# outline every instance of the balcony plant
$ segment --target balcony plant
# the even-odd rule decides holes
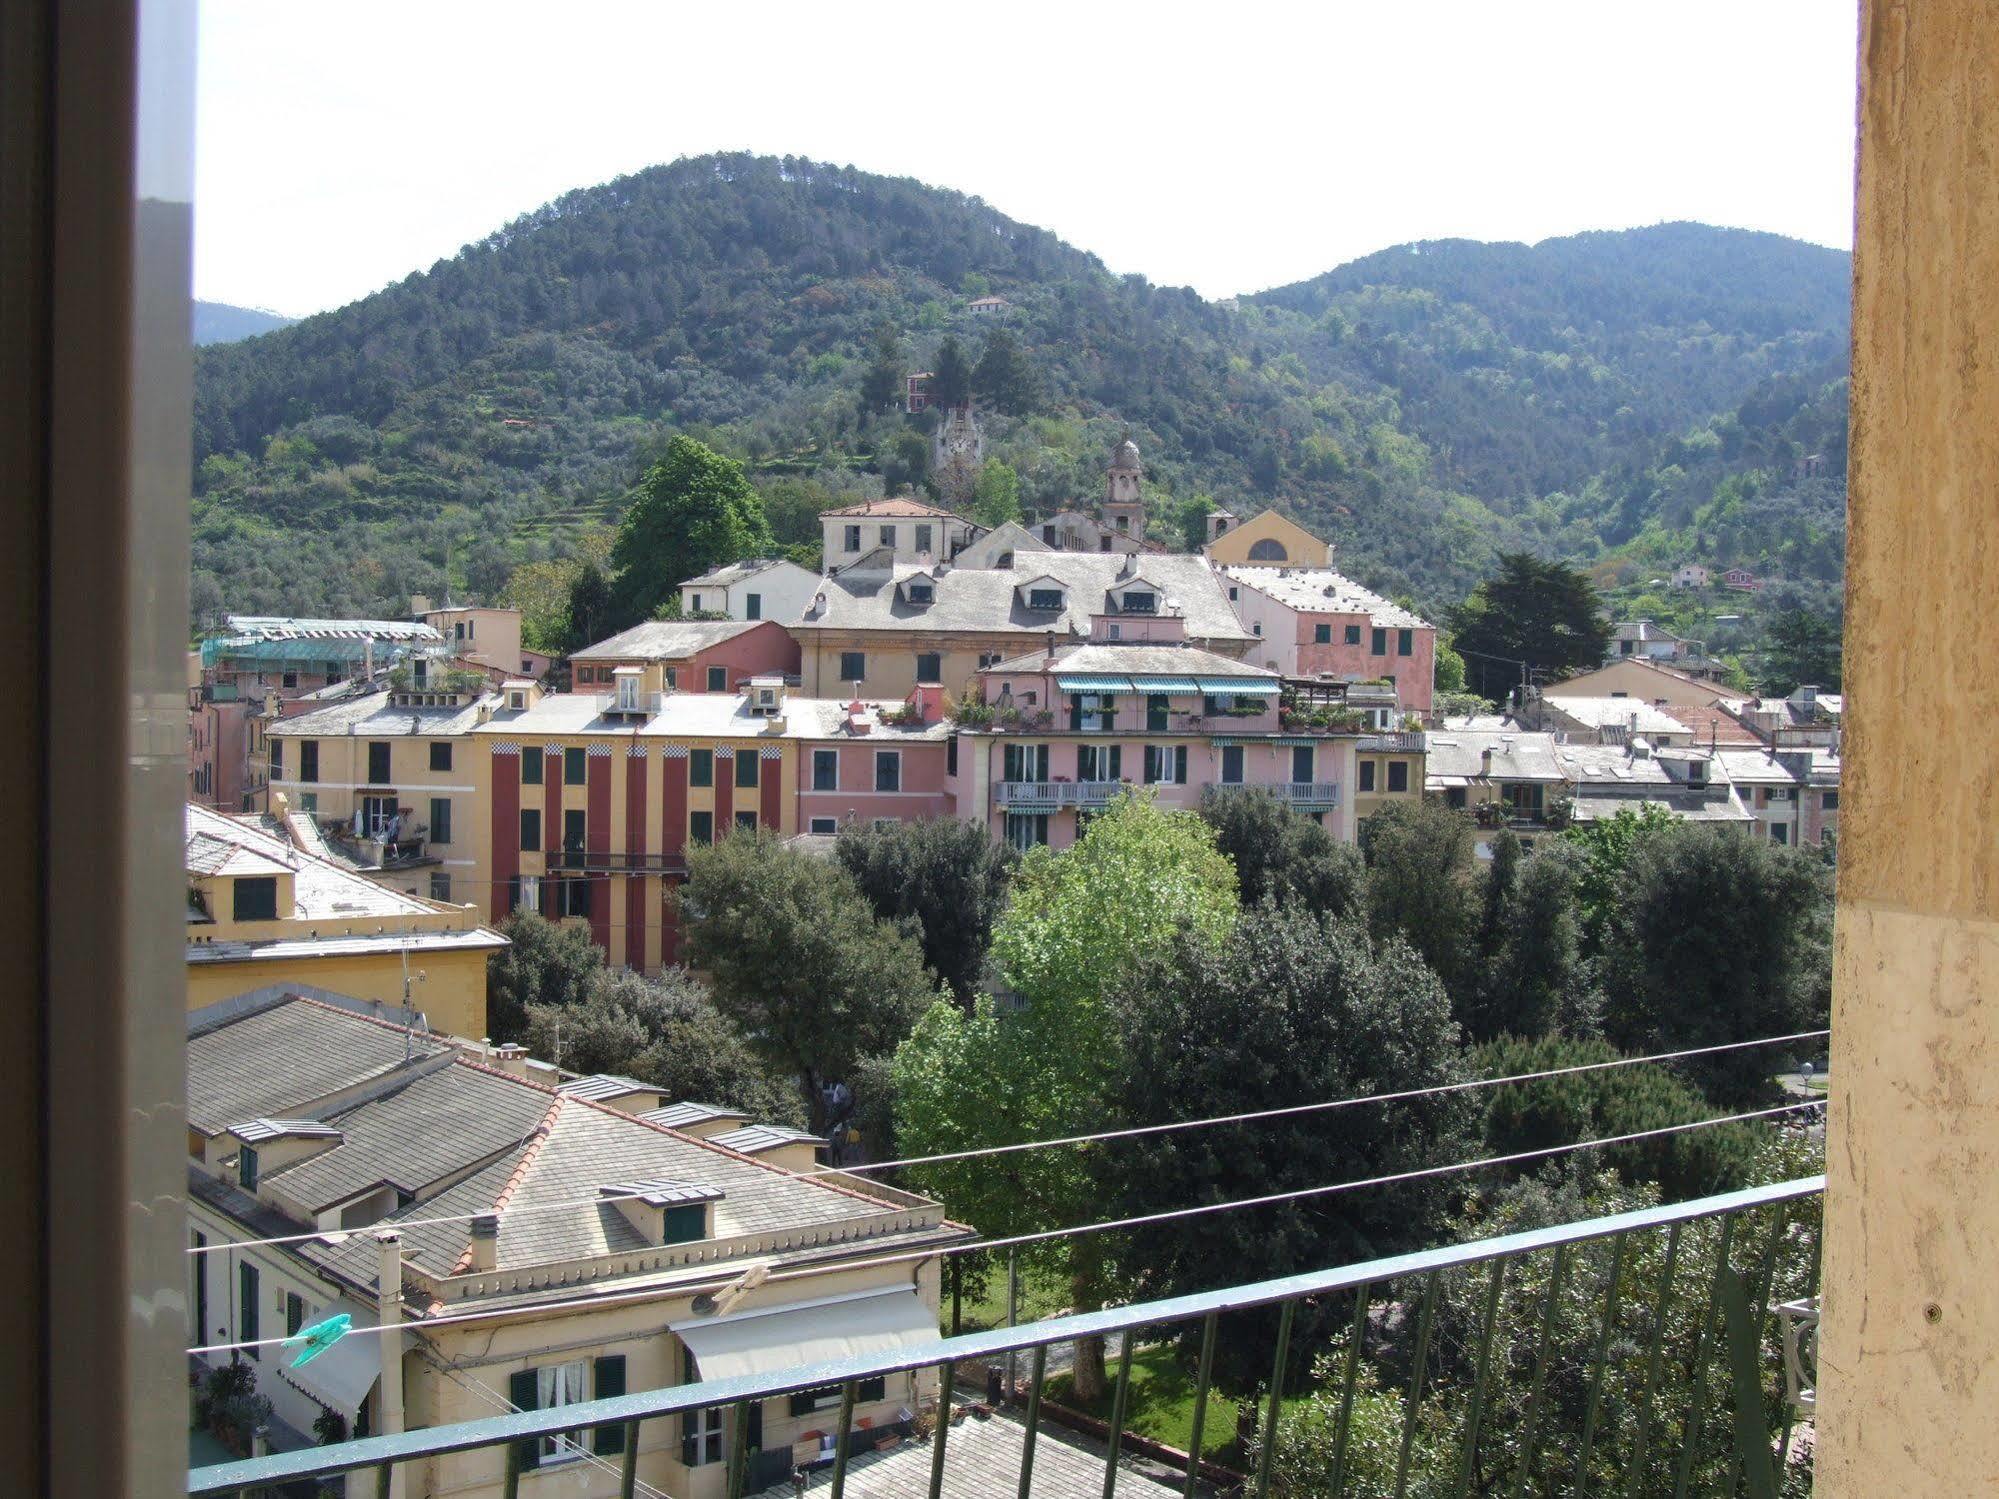
[[[968,729],[980,729],[993,726],[999,711],[968,690],[963,696],[946,704],[945,711],[946,716],[961,727]]]
[[[907,702],[891,707],[884,707],[878,711],[878,721],[885,726],[905,727],[922,725],[924,720],[921,710],[912,702]]]

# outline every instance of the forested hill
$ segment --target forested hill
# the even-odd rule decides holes
[[[693,158],[571,194],[377,295],[245,343],[202,349],[197,370],[195,509],[198,606],[319,612],[399,610],[408,592],[438,592],[447,565],[459,590],[495,594],[515,567],[590,544],[644,463],[674,431],[691,431],[747,460],[758,482],[800,516],[821,498],[928,481],[925,434],[883,394],[892,375],[933,367],[948,335],[976,361],[997,327],[1019,344],[1018,378],[987,409],[988,459],[1011,466],[1030,508],[1096,493],[1104,452],[1127,426],[1145,452],[1162,522],[1198,493],[1240,509],[1275,503],[1332,537],[1355,572],[1431,607],[1459,596],[1498,546],[1527,545],[1593,562],[1605,554],[1600,504],[1576,498],[1609,475],[1650,472],[1664,445],[1733,410],[1772,379],[1822,386],[1845,374],[1847,256],[1767,236],[1681,225],[1518,246],[1450,242],[1392,249],[1305,283],[1225,303],[1108,272],[1096,258],[956,192],[793,159]],[[1011,304],[1003,317],[974,317],[967,304],[991,292]],[[1619,499],[1628,541],[1647,524]]]
[[[296,320],[265,310],[197,299],[193,304],[192,337],[196,345],[220,344],[248,338],[289,325]]]

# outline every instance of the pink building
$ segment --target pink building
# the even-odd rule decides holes
[[[1207,787],[1265,787],[1346,839],[1353,836],[1352,782],[1357,735],[1309,729],[1286,730],[1277,675],[1177,642],[1071,645],[999,662],[979,674],[990,721],[958,733],[948,777],[959,817],[985,820],[993,833],[1024,849],[1039,844],[1067,847],[1097,812],[1128,786],[1148,787],[1161,805],[1193,809]]]
[[[1434,687],[1436,628],[1420,617],[1327,568],[1244,566],[1224,567],[1230,599],[1244,625],[1260,640],[1246,658],[1285,677],[1323,677],[1340,681],[1392,680],[1402,710],[1421,715],[1430,712]]]
[[[572,691],[606,693],[614,687],[617,667],[639,667],[646,673],[648,692],[736,692],[748,678],[763,675],[797,676],[800,660],[799,646],[782,624],[772,620],[662,620],[643,623],[572,654]]]

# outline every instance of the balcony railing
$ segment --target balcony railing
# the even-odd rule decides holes
[[[1001,781],[994,786],[994,800],[996,805],[1026,812],[1051,811],[1069,808],[1095,809],[1105,807],[1121,791],[1129,789],[1129,783],[1122,780],[1113,781],[1047,782]]]
[[[1426,748],[1424,731],[1377,731],[1365,733],[1360,737],[1357,747],[1360,752],[1388,753],[1393,752],[1423,752]]]
[[[1215,783],[1216,791],[1226,793],[1263,791],[1298,808],[1322,809],[1338,807],[1341,803],[1341,782],[1283,783],[1230,783]]]
[[[599,1428],[622,1427],[621,1492],[631,1496],[640,1477],[640,1426],[700,1410],[733,1409],[726,1493],[743,1494],[749,1467],[744,1442],[751,1403],[806,1389],[842,1388],[831,1467],[810,1488],[842,1496],[852,1465],[907,1461],[901,1487],[867,1480],[871,1492],[942,1492],[956,1450],[980,1447],[937,1420],[923,1449],[873,1455],[852,1424],[859,1382],[904,1371],[933,1371],[946,1407],[962,1366],[1026,1365],[1026,1383],[1012,1392],[1017,1436],[1005,1473],[991,1471],[991,1444],[963,1459],[952,1492],[1032,1493],[1039,1459],[1045,1491],[1083,1492],[1076,1464],[1091,1463],[1111,1494],[1127,1439],[1133,1353],[1144,1343],[1178,1338],[1196,1370],[1187,1449],[1226,1428],[1210,1383],[1219,1335],[1269,1361],[1241,1492],[1294,1495],[1463,1494],[1620,1495],[1627,1499],[1714,1494],[1773,1495],[1791,1447],[1793,1405],[1785,1399],[1783,1343],[1775,1308],[1817,1292],[1821,1176],[1209,1292],[1002,1328],[807,1367],[707,1381],[197,1468],[188,1475],[190,1495],[248,1495],[253,1489],[373,1469],[384,1496],[394,1468],[450,1453],[486,1451],[484,1482],[517,1499],[523,1446]],[[1036,1458],[1050,1347],[1101,1336],[1115,1348],[1115,1392],[1101,1442],[1091,1451],[1048,1443]],[[1309,1375],[1289,1356],[1314,1327],[1342,1329]],[[645,1482],[659,1484],[668,1459],[653,1452]],[[1208,1493],[1207,1468],[1181,1491]],[[1127,1489],[1161,1487],[1126,1472]]]
[[[615,693],[593,694],[596,710],[601,716],[626,716],[650,718],[659,711],[664,695],[658,692],[640,692],[627,696]]]
[[[652,873],[683,873],[686,867],[684,853],[605,851],[557,849],[549,851],[546,857],[546,867],[552,872],[611,873],[637,874]]]

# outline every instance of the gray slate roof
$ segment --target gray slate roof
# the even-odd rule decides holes
[[[766,621],[668,621],[647,621],[572,654],[571,660],[580,661],[643,659],[669,661],[684,659],[770,622]]]
[[[1296,611],[1310,613],[1365,614],[1373,624],[1387,628],[1426,628],[1426,620],[1330,568],[1284,567],[1233,565],[1224,569],[1229,581],[1256,589]]]
[[[1057,649],[1054,670],[1063,674],[1082,674],[1174,676],[1219,676],[1276,680],[1279,674],[1194,647],[1172,643],[1153,644],[1081,645]],[[1042,671],[1046,655],[1035,651],[1000,662],[987,670],[1003,673]]]
[[[420,1059],[445,1050],[443,1044],[346,1013],[313,1000],[295,998],[230,1022],[190,1033],[187,1043],[188,1122],[205,1133],[218,1134],[236,1122],[252,1118],[294,1116],[309,1104],[402,1067],[406,1051]]]
[[[838,572],[821,583],[823,607],[809,606],[792,630],[920,630],[924,632],[1088,636],[1091,614],[1107,612],[1110,590],[1136,580],[1120,574],[1130,559],[1124,555],[1051,551],[1021,557],[1014,569],[950,567],[934,578],[934,602],[926,606],[907,602],[900,584],[919,574],[936,574],[937,568],[902,563],[890,569]],[[1158,585],[1164,605],[1177,606],[1190,641],[1241,642],[1254,639],[1237,618],[1220,577],[1197,555],[1149,554],[1139,559],[1138,575]],[[1063,609],[1027,610],[1015,590],[1039,577],[1052,577],[1066,587]]]
[[[710,1137],[713,1143],[745,1154],[754,1154],[792,1144],[827,1145],[825,1139],[791,1127],[762,1124],[751,1124],[738,1129],[721,1133]]]
[[[475,698],[459,706],[398,706],[391,703],[392,694],[387,689],[358,694],[314,710],[274,722],[266,730],[271,737],[325,738],[350,736],[376,739],[461,735],[478,723],[481,703],[491,707],[501,701],[497,695]]]
[[[1425,738],[1427,775],[1432,778],[1445,777],[1507,781],[1559,783],[1564,774],[1556,762],[1554,734],[1509,730],[1499,732],[1450,729],[1429,732]],[[1491,750],[1490,770],[1484,756]]]
[[[667,1128],[681,1129],[690,1125],[723,1120],[746,1120],[750,1117],[745,1111],[690,1101],[682,1101],[638,1115],[642,1119]]]

